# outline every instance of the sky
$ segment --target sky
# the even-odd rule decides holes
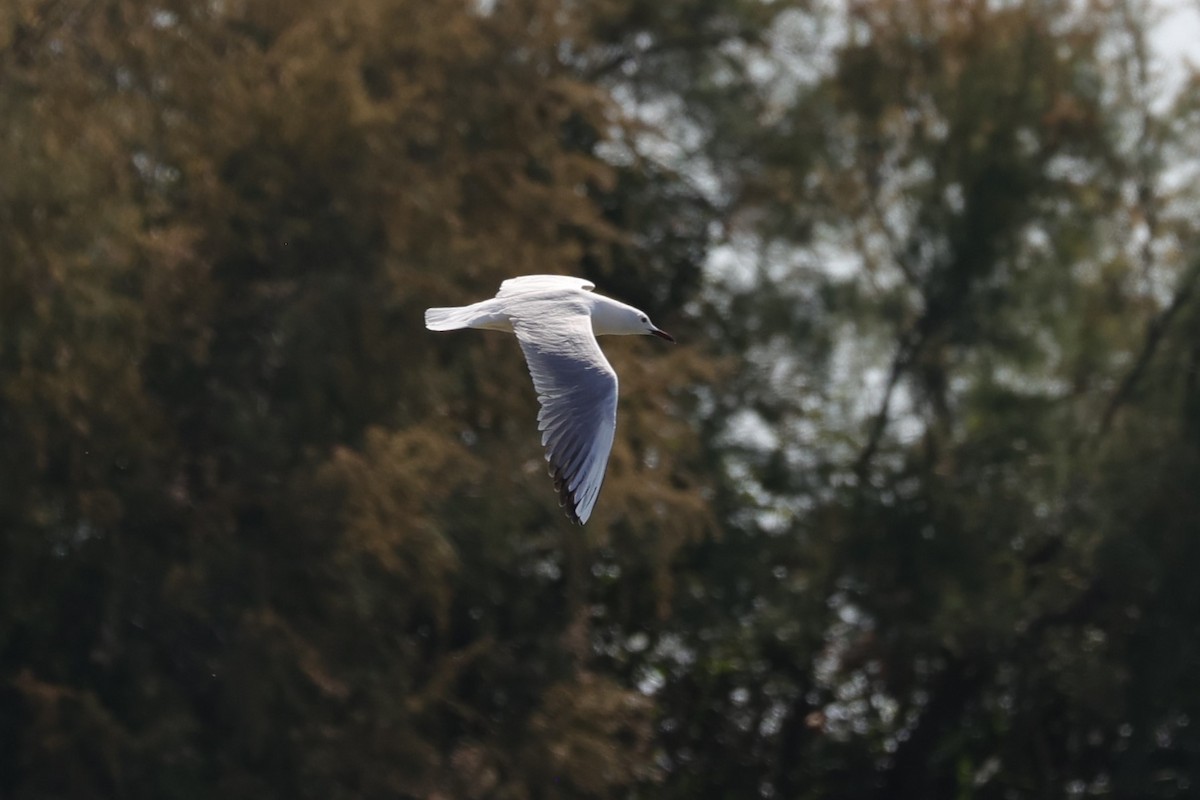
[[[1151,36],[1154,49],[1162,60],[1165,83],[1164,90],[1169,95],[1177,90],[1186,76],[1185,62],[1189,62],[1195,68],[1200,69],[1200,0],[1157,0],[1157,4],[1162,10],[1163,18],[1153,29]]]

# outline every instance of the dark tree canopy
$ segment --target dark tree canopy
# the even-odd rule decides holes
[[[0,798],[857,798],[1190,797],[1200,769],[1200,317],[1200,76],[1165,91],[1148,37],[1154,7],[1144,2],[633,0],[346,0],[336,3],[20,0],[0,12]],[[535,271],[579,275],[649,313],[683,343],[674,349],[620,336],[603,344],[622,381],[616,444],[592,522],[573,528],[558,509],[536,434],[536,399],[517,343],[498,333],[429,334],[422,310],[489,297],[504,278]]]

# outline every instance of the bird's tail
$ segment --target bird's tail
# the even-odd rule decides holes
[[[455,330],[469,327],[476,312],[473,306],[457,307],[430,308],[425,311],[425,322],[427,329],[437,331]]]
[[[428,329],[438,331],[454,330],[465,328],[479,328],[511,331],[511,323],[508,317],[494,300],[485,300],[471,305],[459,307],[433,308],[427,309],[425,313],[425,322]]]

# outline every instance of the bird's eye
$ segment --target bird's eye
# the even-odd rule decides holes
[[[648,323],[648,317],[647,317],[643,315],[641,318],[641,322],[646,323]]]

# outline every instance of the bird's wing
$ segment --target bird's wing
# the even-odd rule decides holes
[[[541,407],[538,420],[549,468],[562,504],[573,521],[582,525],[590,517],[601,487],[615,435],[618,377],[601,350],[592,331],[590,316],[581,308],[546,307],[530,303],[530,307],[513,315],[514,331],[525,355]]]
[[[524,293],[570,289],[590,291],[595,288],[593,283],[584,279],[565,276],[540,274],[521,276],[503,281],[496,297],[502,298]]]

